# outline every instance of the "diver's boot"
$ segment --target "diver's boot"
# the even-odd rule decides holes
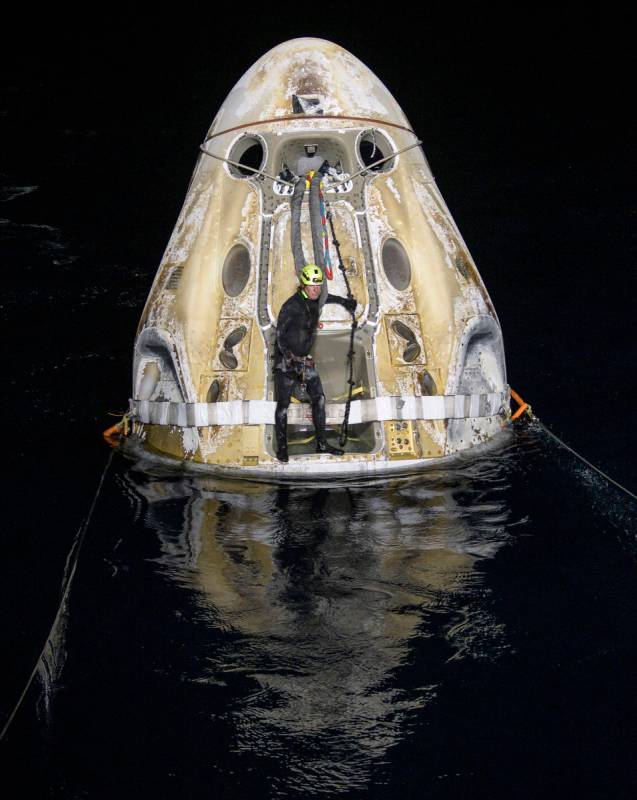
[[[333,447],[327,443],[326,436],[325,413],[325,399],[321,389],[319,394],[315,395],[312,399],[312,413],[316,436],[316,452],[326,454],[339,456],[344,454],[344,450]]]
[[[287,435],[287,420],[288,406],[281,402],[277,404],[275,412],[275,434],[276,446],[275,451],[277,459],[283,463],[289,462]]]
[[[285,463],[289,462],[287,439],[287,435],[279,435],[279,432],[277,432],[276,441],[276,456],[279,461]]]
[[[317,439],[316,452],[319,453],[328,454],[338,456],[344,455],[344,450],[334,447],[329,444],[323,439]]]

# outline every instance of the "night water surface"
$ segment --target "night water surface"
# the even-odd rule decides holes
[[[603,793],[609,782],[629,786],[636,775],[632,750],[635,720],[633,698],[626,696],[637,654],[633,507],[617,492],[608,493],[590,521],[601,490],[591,479],[583,484],[574,463],[556,463],[541,432],[524,429],[495,451],[420,476],[365,485],[307,486],[230,482],[116,456],[109,468],[91,520],[74,584],[29,703],[38,710],[20,715],[8,741],[26,783],[53,797],[224,797],[239,792],[252,797],[385,796],[536,796],[557,788]],[[541,499],[557,489],[578,502],[565,514]]]

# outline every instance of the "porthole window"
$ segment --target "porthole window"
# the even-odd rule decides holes
[[[410,283],[411,277],[411,267],[409,257],[403,245],[396,238],[389,238],[384,243],[382,249],[382,262],[384,271],[387,278],[393,287],[399,291],[403,291],[407,289]]]
[[[221,388],[221,384],[218,379],[214,379],[211,383],[206,398],[206,403],[217,403],[220,395]]]
[[[430,373],[425,369],[419,377],[420,388],[423,396],[434,396],[438,393],[435,381]]]
[[[376,163],[390,155],[395,149],[389,140],[381,131],[374,129],[369,129],[360,134],[357,144],[357,153],[359,161],[362,167],[368,167],[373,172],[385,172],[391,170],[395,164],[395,158],[391,158],[380,164]]]
[[[231,148],[227,158],[231,161],[238,163],[241,166],[228,165],[231,174],[237,178],[243,178],[255,176],[255,170],[260,170],[264,166],[265,160],[265,149],[263,141],[260,137],[253,135],[245,135],[237,140]]]
[[[227,255],[222,270],[222,282],[225,293],[232,297],[236,297],[241,294],[247,283],[250,275],[251,265],[249,250],[242,244],[235,244],[231,249]]]

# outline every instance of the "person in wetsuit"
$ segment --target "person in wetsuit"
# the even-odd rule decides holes
[[[328,444],[326,440],[325,419],[325,398],[320,378],[313,359],[309,354],[315,341],[320,312],[319,300],[323,283],[323,272],[317,265],[306,265],[299,274],[300,287],[282,306],[277,321],[277,348],[274,369],[277,403],[275,415],[276,450],[278,460],[288,462],[287,433],[287,415],[292,393],[298,384],[304,384],[311,401],[312,416],[316,433],[316,451],[341,456],[344,451]],[[356,309],[356,300],[328,294],[325,303],[339,303],[351,313]]]

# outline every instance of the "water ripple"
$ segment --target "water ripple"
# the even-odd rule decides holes
[[[277,790],[333,794],[364,786],[387,752],[408,734],[412,723],[434,699],[446,665],[467,659],[496,661],[508,649],[506,625],[495,617],[482,564],[509,543],[511,514],[504,492],[519,452],[509,444],[496,456],[487,454],[482,461],[459,460],[454,466],[370,489],[365,484],[330,487],[272,486],[173,473],[163,468],[148,471],[132,468],[126,476],[127,494],[142,498],[145,524],[157,535],[158,551],[151,559],[162,576],[189,592],[198,609],[198,625],[232,634],[210,649],[189,680],[228,687],[226,708],[221,715],[234,731],[232,752],[285,761],[286,777]],[[511,526],[525,526],[519,518]]]

